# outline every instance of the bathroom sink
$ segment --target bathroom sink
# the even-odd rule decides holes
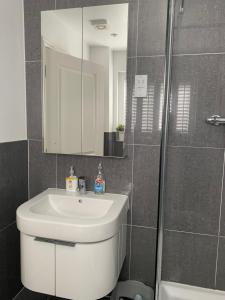
[[[128,210],[128,197],[125,195],[106,193],[102,195],[97,195],[92,192],[88,192],[83,195],[58,189],[48,189],[20,206],[17,210],[17,227],[22,233],[33,236],[58,240],[73,242],[80,242],[87,243],[101,241],[108,239],[118,233]]]

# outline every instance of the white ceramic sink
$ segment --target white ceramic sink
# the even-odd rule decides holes
[[[106,193],[102,195],[97,195],[92,192],[82,195],[78,193],[68,192],[58,189],[49,189],[21,205],[17,210],[17,228],[23,233],[28,235],[59,240],[66,241],[85,243],[102,241],[110,238],[119,232],[121,226],[126,217],[128,209],[128,196],[124,195]]]

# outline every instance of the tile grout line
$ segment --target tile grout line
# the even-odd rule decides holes
[[[16,300],[17,298],[20,294],[20,292],[21,294],[24,289],[24,286],[12,299],[12,300]]]
[[[190,56],[202,56],[219,55],[225,55],[225,52],[205,52],[201,53],[181,53],[173,54],[173,57],[177,57]],[[165,54],[153,54],[151,55],[142,55],[130,56],[126,57],[129,59],[142,58],[156,58],[165,57]]]
[[[225,148],[221,147],[202,146],[195,146],[179,145],[168,145],[169,148],[182,148],[199,149],[204,149],[221,150],[225,150]],[[125,145],[131,146],[135,146],[152,147],[160,147],[160,145],[158,144],[139,144],[133,143],[135,144],[129,143],[128,143]]]
[[[217,239],[218,235],[202,233],[194,232],[184,231],[180,230],[176,230],[165,228],[165,231],[172,232],[187,234],[196,235],[205,236],[212,237],[216,237]]]
[[[160,147],[160,145],[154,144],[156,145],[142,144],[125,144],[128,146],[137,146],[150,147]]]
[[[201,149],[209,149],[220,150],[224,150],[225,148],[221,147],[217,147],[205,146],[195,146],[179,145],[168,145],[168,147],[173,148],[186,148]]]
[[[148,226],[137,225],[133,224],[131,225],[127,224],[127,226],[132,226],[133,227],[146,229],[157,230],[157,228],[156,227]]]
[[[27,145],[28,149],[28,158],[27,156],[28,163],[28,167],[27,171],[28,175],[28,201],[30,198],[30,141],[28,138],[27,142],[28,141]]]
[[[6,230],[10,227],[16,223],[15,219],[14,221],[5,226],[1,229],[0,228],[0,233],[1,233]]]
[[[30,141],[41,142],[42,142],[42,139],[37,139],[29,138]]]
[[[195,56],[208,55],[225,55],[225,52],[203,52],[201,53],[181,53],[173,54],[174,57],[191,56]]]
[[[220,204],[219,220],[218,229],[218,234],[217,247],[216,258],[215,275],[214,286],[216,289],[217,281],[218,266],[219,246],[220,237],[221,227],[221,219],[222,211],[223,195],[223,191],[224,183],[223,185],[224,179],[224,175],[225,159],[225,150],[224,152],[223,165],[222,178],[221,183],[221,187]]]
[[[25,63],[40,63],[43,61],[40,59],[38,60],[25,60]]]

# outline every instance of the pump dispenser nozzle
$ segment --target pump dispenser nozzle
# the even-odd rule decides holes
[[[70,172],[69,170],[70,176],[74,176],[75,172],[74,171],[74,167],[72,166],[70,166]]]
[[[103,174],[102,173],[103,166],[102,168],[102,162],[100,162],[98,166],[98,170],[99,174]]]
[[[103,171],[102,162],[100,162],[98,166],[98,173],[94,183],[94,192],[99,194],[103,194],[105,191],[105,180],[103,175]]]

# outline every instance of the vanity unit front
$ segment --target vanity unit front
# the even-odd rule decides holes
[[[57,189],[49,189],[20,206],[17,211],[17,224],[21,237],[21,273],[22,283],[29,289],[34,291],[66,298],[80,300],[93,300],[103,297],[113,290],[118,279],[126,253],[126,230],[128,203],[128,197],[125,195],[111,194],[97,195],[91,192],[81,195]]]

